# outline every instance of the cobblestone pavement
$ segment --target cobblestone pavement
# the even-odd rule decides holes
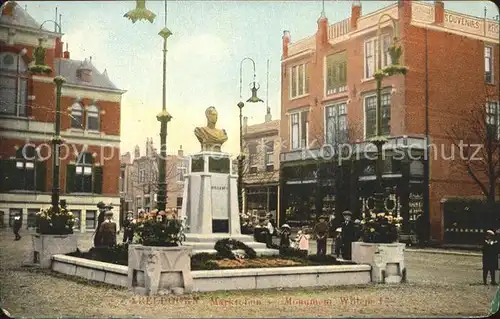
[[[226,292],[195,294],[189,296],[151,299],[136,296],[124,289],[66,277],[35,268],[22,267],[23,262],[30,260],[32,247],[31,238],[25,230],[21,241],[13,241],[12,233],[0,230],[0,303],[14,316],[98,316],[102,317],[119,316],[166,317],[282,317],[383,316],[481,316],[487,313],[497,287],[481,285],[481,259],[476,256],[462,256],[443,254],[428,254],[412,251],[406,254],[408,274],[408,283],[399,285],[370,285],[355,287],[339,287],[319,289],[306,289]],[[78,234],[80,249],[87,249],[91,242],[91,234]]]

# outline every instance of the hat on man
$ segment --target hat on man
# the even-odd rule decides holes
[[[347,210],[342,213],[344,217],[345,216],[352,216],[352,213],[349,211]]]
[[[486,233],[489,235],[495,235],[494,231],[490,230],[489,229]]]
[[[284,224],[280,227],[285,228],[291,229],[289,228],[291,228],[288,224]]]
[[[100,201],[97,205],[97,208],[102,209],[106,208],[106,204],[105,206],[104,202]]]

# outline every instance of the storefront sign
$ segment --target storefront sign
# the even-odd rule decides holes
[[[499,37],[499,23],[497,22],[493,22],[489,21],[488,23],[487,21],[486,36],[488,37],[495,38],[497,41]]]
[[[456,14],[445,13],[444,18],[444,26],[448,28],[466,32],[482,35],[483,31],[483,21],[476,19],[470,18]]]
[[[211,175],[211,183],[212,215],[212,219],[229,219],[229,180],[227,176],[223,176]]]
[[[420,22],[433,23],[434,21],[435,15],[434,10],[434,6],[425,4],[422,4],[417,2],[413,2],[412,5],[412,20],[418,21]]]
[[[410,193],[409,198],[409,219],[412,220],[416,220],[416,219],[419,215],[423,213],[423,198],[422,194]]]

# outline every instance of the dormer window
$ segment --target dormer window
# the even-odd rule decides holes
[[[81,129],[83,128],[83,109],[80,103],[76,102],[72,105],[71,110],[71,126],[72,128]]]
[[[87,120],[86,122],[87,126],[87,130],[92,131],[99,131],[99,108],[95,105],[90,105],[87,110]]]

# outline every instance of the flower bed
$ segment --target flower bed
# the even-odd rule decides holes
[[[73,227],[75,223],[75,218],[71,211],[70,211],[64,207],[58,206],[58,212],[54,211],[53,207],[51,206],[46,209],[41,209],[36,215],[36,232],[40,234],[49,235],[60,235],[73,234]]]
[[[196,254],[191,257],[191,270],[237,269],[250,268],[284,267],[301,266],[331,265],[352,264],[347,262],[339,262],[334,257],[328,256],[321,257],[314,255],[304,256],[300,257],[291,253],[277,257],[267,256],[269,257],[247,258],[224,258],[216,254],[199,253],[201,254]],[[70,256],[98,261],[128,266],[128,244],[120,244],[113,248],[92,248],[88,251],[84,252],[78,250],[66,255]]]

